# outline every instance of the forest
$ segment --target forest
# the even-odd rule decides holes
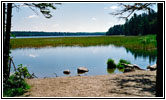
[[[105,32],[44,32],[40,31],[42,32],[36,31],[12,31],[14,32],[10,32],[15,36],[72,36],[87,35],[105,35]]]
[[[150,11],[150,13],[149,14],[145,13],[138,15],[134,13],[135,14],[131,17],[132,18],[128,20],[124,23],[126,24],[120,25],[115,25],[109,29],[106,33],[106,35],[140,35],[155,34],[157,33],[157,13],[154,11]]]

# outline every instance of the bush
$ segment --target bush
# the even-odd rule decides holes
[[[23,67],[21,63],[19,66],[20,67],[18,67],[16,72],[8,78],[8,79],[3,85],[3,96],[6,97],[18,96],[21,95],[27,91],[25,90],[27,90],[31,87],[26,83],[25,78],[31,77],[30,76],[30,75],[26,67]]]
[[[131,64],[129,61],[122,59],[121,58],[117,66],[118,68],[123,69],[125,66],[121,64]]]
[[[113,59],[108,59],[107,63],[107,67],[110,68],[116,68],[116,65]]]

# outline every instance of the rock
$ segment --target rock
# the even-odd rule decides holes
[[[77,72],[80,73],[84,73],[90,71],[85,67],[79,67],[78,69],[77,67]]]
[[[142,69],[137,65],[135,64],[124,64],[123,62],[123,64],[125,67],[124,73],[129,72],[131,72],[137,70],[144,70]]]
[[[147,66],[147,69],[151,70],[149,71],[153,71],[157,70],[157,64],[153,64],[155,65],[149,66],[151,65]]]
[[[64,70],[63,73],[66,74],[70,74],[71,73],[70,70]]]
[[[126,64],[122,63],[123,66],[124,64],[125,68],[133,68],[137,70],[144,70],[142,69],[137,65],[135,64]]]
[[[121,64],[125,66],[125,68],[130,68],[134,66],[131,64],[127,64],[123,63]]]
[[[131,72],[135,71],[136,70],[132,67],[128,67],[124,69],[124,73]]]
[[[145,69],[141,69],[138,65],[134,64],[133,65],[134,69],[137,70],[143,70]]]

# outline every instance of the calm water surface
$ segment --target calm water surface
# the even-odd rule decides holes
[[[118,63],[120,59],[124,59],[129,60],[132,64],[136,64],[140,66],[141,68],[146,69],[147,65],[151,64],[149,65],[155,64],[156,60],[156,57],[152,60],[149,59],[149,56],[139,56],[135,57],[135,54],[127,50],[123,47],[117,47],[113,45],[108,45],[110,46],[98,46],[80,47],[76,46],[72,47],[55,47],[35,48],[25,48],[13,49],[12,52],[11,56],[13,56],[13,59],[15,63],[15,65],[17,65],[21,64],[26,65],[31,73],[34,72],[36,76],[40,78],[47,77],[55,77],[55,73],[59,76],[65,76],[63,73],[64,70],[69,69],[71,72],[70,76],[76,76],[77,74],[77,69],[79,66],[83,66],[88,68],[90,72],[85,73],[85,75],[103,75],[113,73],[122,73],[120,70],[116,69],[107,69],[107,60],[110,58],[114,59],[116,63]]]

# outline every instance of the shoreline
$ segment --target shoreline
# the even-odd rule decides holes
[[[44,78],[38,79],[27,79],[28,84],[32,87],[31,88],[28,92],[23,95],[23,97],[155,97],[156,76],[156,71],[136,71],[134,72],[125,73],[119,74],[102,75],[94,76],[67,76],[52,78],[48,78],[42,79]]]

